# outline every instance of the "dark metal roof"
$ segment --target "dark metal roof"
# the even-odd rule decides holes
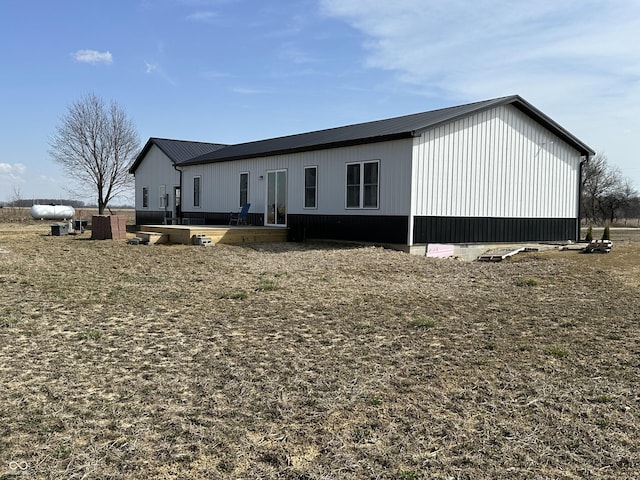
[[[540,111],[517,95],[513,95],[469,104],[398,117],[288,136],[227,146],[195,157],[182,163],[184,165],[202,164],[316,150],[392,140],[412,137],[418,132],[460,119],[479,112],[500,106],[510,104],[517,108],[538,122],[579,151],[583,156],[594,155],[594,151]]]
[[[177,165],[190,165],[211,163],[302,152],[379,142],[412,137],[418,133],[498,106],[512,105],[545,127],[585,156],[596,155],[593,150],[535,107],[516,94],[514,95],[447,108],[387,119],[310,132],[233,145],[150,138],[130,169],[130,174],[134,172],[152,145],[156,145]]]
[[[210,153],[225,147],[227,145],[210,143],[157,138],[152,137],[147,142],[140,153],[136,158],[129,170],[130,173],[135,173],[135,171],[152,146],[156,145],[175,165],[179,165],[195,157],[201,156],[205,154]]]

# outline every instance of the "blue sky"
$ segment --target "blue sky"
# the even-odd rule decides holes
[[[635,140],[640,132],[640,2],[625,0],[534,0],[526,2],[507,0],[281,0],[274,1],[236,0],[3,0],[0,11],[0,201],[8,201],[19,191],[21,198],[73,198],[73,184],[48,155],[48,141],[71,103],[89,92],[121,105],[133,120],[143,143],[151,136],[225,143],[237,143],[413,113],[512,94],[522,96],[597,151],[602,152],[640,189],[640,164]]]

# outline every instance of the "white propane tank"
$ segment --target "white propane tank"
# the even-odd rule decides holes
[[[33,205],[30,210],[31,217],[35,219],[52,220],[63,220],[72,219],[75,214],[75,210],[73,207],[64,205]]]

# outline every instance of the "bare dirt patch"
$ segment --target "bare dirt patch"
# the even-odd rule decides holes
[[[122,241],[91,241],[88,236],[48,237],[48,224],[0,226],[0,287],[0,478],[155,478],[400,478],[636,478],[640,459],[640,404],[638,374],[640,351],[638,280],[640,241],[614,239],[614,251],[602,256],[557,251],[522,255],[501,263],[471,263],[423,258],[374,247],[351,248],[319,243],[254,245],[250,247],[131,246]]]

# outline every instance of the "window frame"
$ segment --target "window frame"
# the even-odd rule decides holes
[[[193,208],[201,208],[202,182],[201,180],[202,178],[201,174],[193,177],[193,199],[192,197],[193,204]],[[195,187],[197,182],[197,188]]]
[[[303,190],[303,209],[318,209],[318,169],[317,165],[310,165],[304,167],[303,172],[303,179],[304,183]],[[307,170],[313,170],[315,171],[314,180],[313,186],[307,186]],[[313,188],[313,205],[311,206],[307,204],[307,191]]]
[[[159,185],[159,207],[160,209],[164,209],[168,206],[167,203],[166,184],[163,184]]]
[[[349,162],[345,164],[345,209],[352,210],[380,210],[380,159],[353,162]],[[372,165],[376,165],[376,183],[366,183],[365,173],[367,165]],[[375,186],[376,193],[375,198],[375,205],[365,205],[366,196],[364,191]],[[357,173],[357,184],[354,180],[349,184],[350,176],[350,167],[358,166]],[[357,188],[357,193],[358,201],[357,205],[350,203],[350,199],[354,196],[349,194]]]
[[[244,204],[249,203],[249,171],[239,172],[239,205],[241,208]],[[243,191],[243,176],[246,176],[246,187]],[[243,192],[244,194],[244,202],[243,199]]]
[[[142,186],[141,195],[142,193],[142,199],[141,197],[142,203],[142,207],[140,208],[149,208],[149,187],[147,186]]]

